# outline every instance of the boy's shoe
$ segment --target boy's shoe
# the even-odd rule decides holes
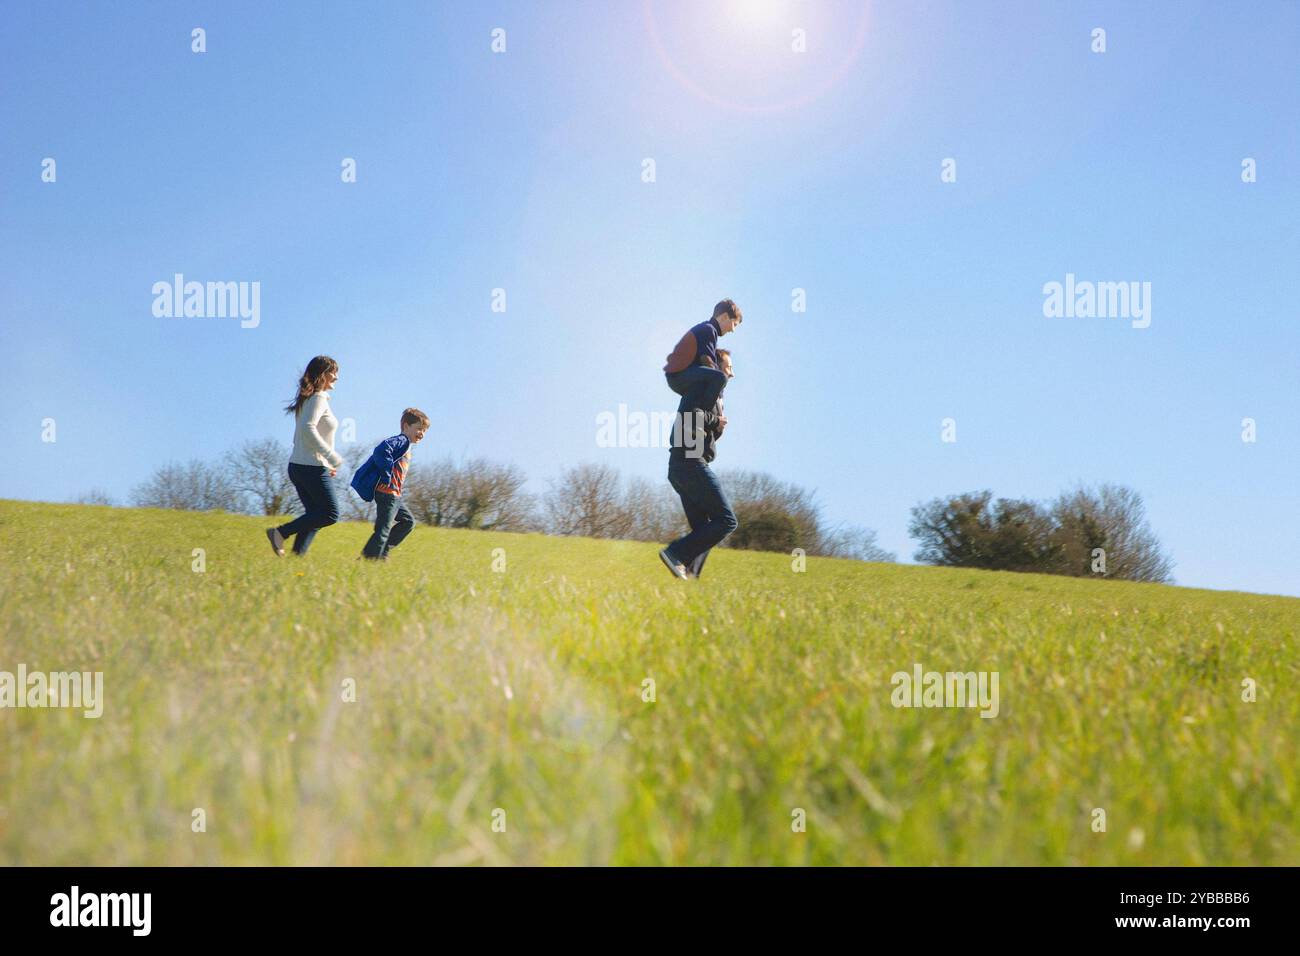
[[[266,534],[273,550],[277,557],[283,557],[285,553],[284,547],[285,541],[276,528],[266,529]]]
[[[665,565],[674,576],[685,581],[688,577],[686,569],[684,565],[676,560],[670,553],[667,548],[659,551],[659,556]]]
[[[695,578],[699,577],[705,558],[705,554],[701,554],[694,559],[688,569],[691,578]]]

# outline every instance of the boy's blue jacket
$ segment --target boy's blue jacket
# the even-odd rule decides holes
[[[351,486],[364,501],[370,502],[374,500],[374,489],[380,481],[391,482],[393,466],[409,450],[410,442],[406,436],[399,434],[382,441],[376,446],[371,455],[356,471],[351,481]]]

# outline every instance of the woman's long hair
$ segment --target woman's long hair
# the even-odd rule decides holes
[[[309,362],[298,383],[297,392],[292,402],[287,405],[285,410],[287,414],[296,414],[306,400],[312,395],[325,390],[328,376],[338,370],[338,363],[329,356],[320,355],[315,357]]]

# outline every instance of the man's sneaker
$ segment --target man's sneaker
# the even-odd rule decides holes
[[[276,528],[266,529],[266,534],[273,550],[277,557],[283,557],[285,552],[284,547],[285,541]]]
[[[689,573],[692,578],[698,578],[705,559],[705,554],[701,554],[693,560],[689,568]]]
[[[685,566],[679,562],[669,553],[668,549],[665,548],[658,553],[664,564],[675,577],[685,580],[688,576]]]

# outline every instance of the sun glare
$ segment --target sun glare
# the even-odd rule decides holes
[[[735,25],[754,29],[767,28],[781,25],[789,5],[785,0],[727,0],[727,9],[728,19]]]
[[[776,112],[812,103],[832,88],[852,69],[866,41],[870,6],[865,0],[845,0],[838,4],[811,4],[790,0],[642,0],[649,37],[666,70],[687,90],[716,106],[750,112]]]

